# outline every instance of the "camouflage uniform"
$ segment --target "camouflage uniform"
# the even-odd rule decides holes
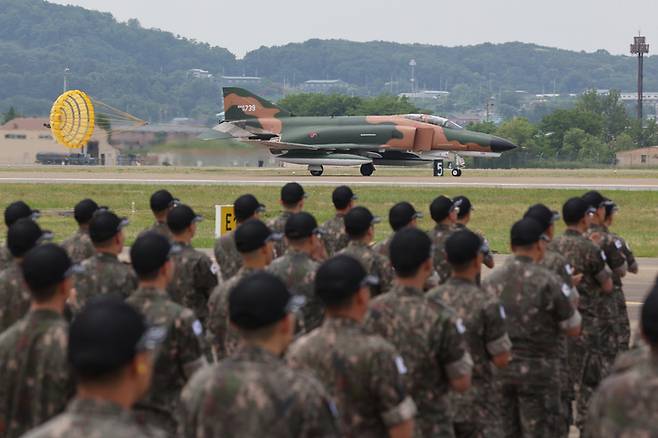
[[[84,272],[75,276],[75,287],[77,294],[77,300],[78,308],[82,308],[88,299],[98,295],[111,294],[117,295],[124,299],[128,297],[137,287],[137,278],[131,266],[120,262],[117,256],[112,254],[98,252],[96,255],[88,259],[83,262]]]
[[[30,308],[31,296],[27,287],[25,284],[20,266],[16,261],[12,261],[7,269],[0,273],[0,333],[4,332],[9,327],[24,316]]]
[[[89,236],[89,232],[79,229],[76,233],[62,243],[62,246],[66,251],[74,263],[79,263],[86,259],[91,257],[96,253],[95,248]]]
[[[150,287],[137,289],[126,301],[143,313],[149,325],[162,327],[167,330],[167,335],[159,349],[154,364],[153,381],[149,392],[135,407],[135,415],[145,424],[160,427],[173,435],[176,430],[175,414],[178,408],[180,391],[195,371],[205,364],[203,357],[203,330],[201,324],[192,311],[171,301],[166,291]]]
[[[258,347],[244,346],[233,356],[198,372],[185,387],[181,395],[179,437],[186,438],[236,437],[266,437],[277,438],[300,437],[316,438],[341,436],[337,427],[335,409],[321,384],[312,376],[289,369],[280,358]]]
[[[320,328],[297,340],[289,349],[287,355],[288,363],[295,368],[304,368],[316,375],[330,392],[332,399],[336,401],[344,434],[350,437],[378,437],[387,436],[389,428],[413,418],[416,410],[413,400],[407,395],[404,387],[403,376],[406,370],[402,359],[391,344],[379,336],[368,334],[360,323],[347,318],[327,318]]]
[[[617,304],[618,310],[617,314],[618,318],[615,326],[617,329],[618,347],[619,351],[625,351],[629,349],[631,334],[631,330],[626,301],[626,297],[623,288],[623,282],[620,275],[613,271],[613,281],[614,287],[613,296]],[[629,246],[623,238],[613,233],[610,233],[616,247],[620,249],[625,258],[629,272],[637,272],[638,266],[636,259]]]
[[[222,283],[216,287],[208,301],[208,318],[206,338],[208,342],[213,348],[216,358],[221,360],[233,354],[238,348],[241,342],[240,337],[236,330],[232,328],[229,319],[228,299],[231,289],[239,283],[239,281],[247,276],[259,271],[259,270],[246,267],[242,267],[231,279]]]
[[[373,248],[375,251],[385,257],[390,259],[390,244],[395,234],[396,233],[392,233],[391,235],[384,240],[374,245]]]
[[[296,295],[302,295],[306,297],[306,302],[301,310],[303,317],[303,321],[304,327],[307,332],[312,330],[321,324],[324,313],[324,308],[320,300],[316,297],[314,289],[315,274],[320,265],[306,253],[289,247],[284,256],[275,260],[268,266],[267,270],[282,279],[291,292]]]
[[[347,255],[353,257],[361,263],[368,274],[379,277],[379,285],[373,289],[373,295],[384,293],[391,288],[393,281],[393,269],[388,259],[375,251],[369,246],[361,241],[351,240],[346,247],[337,254]]]
[[[68,325],[61,315],[51,310],[36,310],[29,313],[0,336],[0,403],[0,432],[4,438],[18,437],[29,430],[38,426],[63,411],[69,399],[73,394],[74,386],[67,359]]]
[[[65,412],[54,418],[42,426],[28,433],[24,438],[103,438],[107,437],[126,438],[138,438],[165,437],[164,433],[154,430],[146,429],[137,423],[131,411],[125,409],[114,402],[97,399],[86,399],[78,398],[71,401]]]
[[[576,396],[575,388],[578,383],[578,376],[571,372],[569,361],[569,338],[561,332],[559,345],[560,367],[561,411],[559,430],[558,436],[568,437],[570,427],[573,423],[573,411],[572,406]],[[547,249],[540,265],[557,275],[563,283],[571,287],[571,292],[569,296],[572,307],[576,308],[579,297],[578,291],[573,285],[573,281],[571,276],[574,272],[573,267],[569,264],[567,259],[559,253],[550,249]]]
[[[405,381],[409,395],[414,399],[418,409],[416,420],[417,433],[421,436],[432,437],[453,437],[452,412],[449,399],[450,386],[449,381],[470,374],[473,365],[463,336],[464,326],[444,304],[426,297],[421,290],[397,284],[387,293],[375,298],[372,302],[366,320],[367,329],[382,336],[394,345],[404,359],[408,375]]]
[[[580,315],[572,306],[569,300],[571,289],[560,281],[558,276],[535,263],[529,257],[513,256],[486,278],[483,285],[488,294],[499,296],[508,318],[507,326],[512,343],[512,360],[506,368],[499,372],[503,387],[502,411],[504,430],[507,436],[540,437],[552,438],[559,435],[561,412],[560,387],[560,332],[580,326]]]
[[[171,241],[173,240],[173,236],[166,222],[160,222],[156,221],[151,227],[143,231],[144,233],[147,232],[155,232],[159,234],[164,236]]]
[[[601,289],[601,284],[609,278],[611,274],[605,263],[602,251],[591,241],[575,230],[567,229],[564,234],[551,241],[549,249],[556,251],[564,256],[577,274],[582,273],[583,277],[580,283],[577,287],[580,297],[578,309],[582,316],[582,335],[578,338],[570,338],[568,342],[569,351],[570,373],[576,377],[578,384],[578,422],[582,425],[582,417],[586,412],[586,403],[580,403],[581,398],[588,397],[588,388],[595,388],[601,380],[604,374],[604,362],[600,332],[600,313],[604,299],[609,299]]]
[[[656,413],[658,409],[658,365],[656,357],[651,358],[623,373],[612,376],[604,380],[591,400],[586,429],[586,436],[594,438],[642,437],[658,437],[658,424],[656,420]]]
[[[499,397],[500,387],[492,368],[491,357],[510,351],[511,345],[506,326],[506,315],[497,295],[485,292],[474,283],[463,279],[452,277],[446,283],[428,292],[427,297],[444,303],[456,312],[457,316],[462,319],[466,329],[464,336],[474,363],[472,375],[472,388],[464,394],[453,394],[451,403],[456,413],[454,419],[455,429],[460,436],[477,436],[494,438],[503,436],[502,424],[499,423],[500,414],[497,410],[500,402]]]
[[[222,280],[226,281],[230,279],[239,271],[242,266],[242,258],[236,246],[234,239],[234,231],[232,231],[227,234],[222,236],[215,241],[214,250],[215,259],[219,266]]]
[[[322,233],[322,239],[325,244],[326,251],[328,256],[332,257],[347,246],[349,242],[349,238],[345,231],[344,218],[344,214],[338,212],[334,217],[325,222],[321,227]]]
[[[289,211],[282,211],[279,216],[269,221],[267,225],[274,233],[284,234],[286,221],[294,214]],[[274,257],[277,258],[283,256],[288,246],[286,239],[282,239],[274,242]]]
[[[7,269],[9,266],[14,257],[13,256],[9,250],[6,245],[0,247],[0,271]]]
[[[191,244],[178,244],[181,248],[181,252],[172,255],[175,270],[173,278],[167,289],[172,300],[184,307],[191,309],[205,326],[207,314],[207,302],[212,291],[218,284],[217,274],[218,268],[207,255],[194,249]]]
[[[437,224],[434,229],[429,232],[428,234],[433,244],[433,252],[434,250],[433,262],[434,268],[439,277],[439,284],[446,282],[450,277],[452,272],[452,268],[448,262],[445,252],[445,243],[448,237],[454,232],[454,228],[450,225],[444,224]]]

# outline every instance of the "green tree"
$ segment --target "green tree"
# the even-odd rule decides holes
[[[13,106],[11,106],[7,112],[3,114],[2,124],[4,124],[16,118],[20,117],[20,116],[17,112]]]
[[[480,132],[488,134],[494,134],[498,128],[494,122],[480,121],[482,122],[474,122],[470,123],[465,127],[469,130]]]
[[[570,130],[576,128],[594,137],[600,137],[602,130],[602,117],[591,112],[574,109],[569,110],[559,109],[542,119],[540,126],[540,130],[547,142],[550,149],[554,154],[558,154],[561,150],[565,142],[565,134]],[[563,154],[558,155],[563,156]]]
[[[589,90],[581,96],[576,104],[575,110],[596,114],[601,117],[602,137],[603,142],[611,142],[630,127],[630,120],[625,107],[621,99],[620,92],[616,90],[612,90],[606,94],[599,94],[594,90]]]

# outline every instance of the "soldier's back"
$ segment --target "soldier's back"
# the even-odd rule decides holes
[[[449,388],[449,380],[470,374],[472,363],[463,338],[463,324],[455,318],[453,312],[443,303],[427,298],[422,291],[412,288],[395,285],[391,291],[375,298],[371,303],[365,324],[367,329],[380,335],[393,344],[404,359],[408,371],[407,388],[419,408],[416,422],[423,436],[452,436],[451,409],[448,398]]]
[[[344,220],[344,215],[340,214],[336,214],[334,217],[326,221],[321,227],[323,235],[322,238],[326,248],[327,256],[332,257],[347,246],[349,242],[349,238],[345,231]]]
[[[6,245],[4,245],[0,246],[0,271],[7,269],[13,259],[13,257],[9,250]]]
[[[30,306],[30,294],[24,282],[20,266],[15,260],[12,260],[7,268],[0,273],[0,334],[26,314]]]
[[[337,253],[339,254],[351,256],[360,262],[368,274],[378,277],[379,281],[379,285],[371,289],[373,296],[383,293],[389,290],[392,285],[393,279],[393,270],[388,259],[375,251],[372,247],[362,242],[351,240],[347,246],[342,250]]]
[[[236,246],[234,239],[234,232],[232,231],[217,239],[214,246],[214,253],[216,261],[218,264],[222,279],[225,281],[231,278],[239,271],[242,266],[242,258]]]
[[[29,313],[0,336],[0,423],[3,427],[4,437],[16,437],[41,424],[60,413],[73,393],[73,380],[70,374],[67,358],[68,325],[61,315],[49,310],[36,310]]]
[[[288,219],[293,213],[286,211],[282,211],[277,217],[269,221],[267,225],[274,233],[278,233],[283,235],[285,231],[285,225]],[[280,257],[284,255],[288,245],[285,239],[281,239],[274,242],[274,257],[276,258]]]
[[[266,436],[274,438],[293,437],[335,437],[339,436],[330,402],[322,385],[310,375],[288,368],[282,360],[265,350],[255,347],[245,347],[231,357],[198,372],[184,389],[181,396],[180,436],[201,438],[220,437],[257,437]]]
[[[95,399],[75,399],[69,405],[66,411],[24,436],[28,438],[103,438],[107,437],[126,438],[147,438],[164,437],[165,435],[159,431],[145,428],[136,422],[131,412],[112,402]]]
[[[75,275],[75,286],[77,294],[78,307],[83,307],[87,300],[97,295],[114,294],[124,299],[128,297],[137,287],[137,277],[133,270],[130,266],[119,261],[118,257],[114,255],[105,253],[97,253],[92,257],[85,260],[82,264],[84,272]]]
[[[136,406],[135,411],[138,418],[143,418],[145,423],[157,425],[172,434],[176,430],[175,415],[178,408],[178,399],[181,390],[191,375],[204,364],[202,348],[203,329],[193,312],[170,300],[166,292],[152,288],[140,288],[126,301],[144,314],[149,325],[160,327],[166,331],[166,336],[155,358],[153,377],[150,391]]]
[[[404,369],[404,362],[392,345],[381,337],[367,332],[361,324],[353,320],[341,318],[329,318],[316,330],[298,339],[289,349],[287,356],[288,361],[295,369],[305,369],[317,376],[329,391],[332,398],[336,401],[343,429],[347,436],[362,437],[375,437],[386,436],[388,427],[412,417],[415,410],[414,404],[399,387],[402,381]]]
[[[445,252],[445,243],[450,236],[454,231],[452,226],[444,224],[438,224],[431,230],[428,233],[433,245],[433,262],[434,268],[438,275],[439,279],[439,284],[442,284],[448,280],[452,272],[452,268],[447,259]]]
[[[306,253],[290,248],[289,248],[283,256],[275,260],[268,266],[267,270],[281,279],[293,294],[298,295],[303,295],[307,301],[301,309],[304,319],[304,327],[306,331],[310,331],[321,323],[323,314],[323,308],[322,304],[315,294],[314,288],[315,274],[319,265]]]
[[[144,230],[143,233],[150,232],[154,232],[162,235],[171,241],[173,238],[171,231],[166,223],[167,222],[160,222],[156,221],[151,227]]]
[[[658,423],[656,423],[655,414],[658,410],[658,368],[654,360],[647,360],[623,373],[613,375],[603,381],[591,401],[586,430],[587,436],[601,438],[632,437],[658,437]]]
[[[78,230],[74,235],[70,237],[62,243],[62,246],[74,263],[80,263],[84,260],[91,257],[96,253],[95,248],[88,233]]]
[[[207,305],[209,297],[213,289],[218,285],[217,274],[218,270],[207,255],[194,249],[190,244],[185,245],[180,245],[181,251],[172,256],[175,270],[173,278],[167,289],[173,301],[181,305],[194,311],[195,315],[204,323],[207,316]]]

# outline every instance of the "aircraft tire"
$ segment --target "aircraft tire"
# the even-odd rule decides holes
[[[360,172],[362,176],[371,176],[375,170],[375,168],[373,164],[369,163],[365,164],[360,165]]]
[[[323,170],[311,170],[310,173],[312,176],[316,176],[318,177],[322,175],[323,174]]]
[[[455,177],[460,177],[462,173],[461,169],[457,168],[453,168],[451,171],[452,176]]]

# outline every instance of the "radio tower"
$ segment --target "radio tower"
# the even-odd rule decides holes
[[[631,46],[631,54],[637,55],[638,59],[638,82],[637,86],[638,90],[637,111],[637,117],[640,122],[640,127],[642,126],[643,116],[643,61],[644,55],[649,53],[649,44],[646,43],[646,37],[639,35],[634,38],[634,42]]]

